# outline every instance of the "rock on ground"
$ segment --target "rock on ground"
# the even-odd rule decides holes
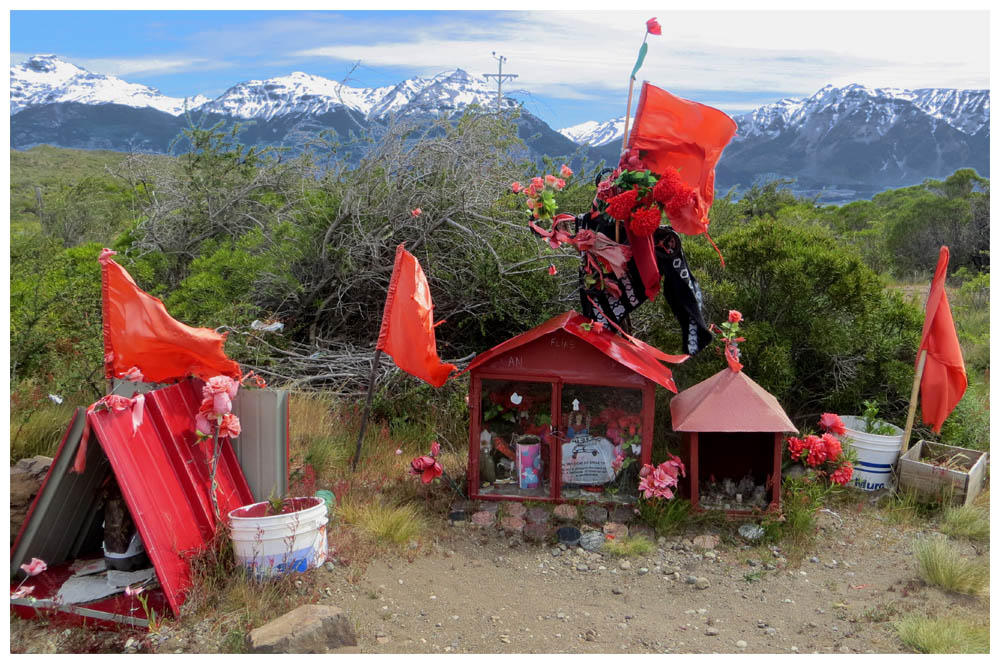
[[[252,653],[293,654],[346,653],[360,653],[353,627],[344,612],[339,607],[320,605],[303,605],[264,625],[251,631],[250,636],[250,648]]]

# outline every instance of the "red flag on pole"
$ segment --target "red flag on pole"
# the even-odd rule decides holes
[[[397,248],[393,272],[389,287],[379,337],[375,348],[389,354],[400,369],[436,387],[443,386],[451,372],[458,368],[454,365],[441,362],[437,354],[433,318],[433,306],[426,277],[417,259],[400,244]]]
[[[241,376],[239,365],[224,354],[225,336],[207,328],[194,328],[180,322],[170,316],[161,300],[141,290],[126,270],[111,259],[115,252],[104,248],[99,259],[102,269],[102,306],[106,378],[121,377],[133,367],[137,367],[147,382],[158,382],[186,377],[193,375],[205,380],[218,375],[225,375],[238,380]]]
[[[945,290],[949,252],[947,246],[941,246],[938,263],[929,294],[920,346],[918,352],[926,350],[927,354],[921,384],[921,405],[924,423],[930,425],[938,434],[944,421],[961,399],[967,387],[967,378],[962,353]]]

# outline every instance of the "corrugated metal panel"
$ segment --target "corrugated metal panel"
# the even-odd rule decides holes
[[[87,464],[84,474],[69,473],[77,452],[85,423],[84,409],[78,407],[73,416],[56,453],[47,475],[26,516],[11,551],[11,577],[21,576],[19,566],[34,557],[42,559],[52,566],[79,555],[83,537],[96,512],[97,490],[110,469],[108,462],[98,446],[88,445]]]
[[[212,441],[197,442],[194,432],[194,418],[201,400],[199,383],[188,381],[149,393],[146,397],[146,417],[133,435],[131,413],[102,410],[89,414],[87,418],[116,475],[119,485],[172,610],[177,615],[190,582],[189,555],[204,549],[214,530],[210,497],[210,461],[212,453]],[[224,441],[217,476],[217,491],[220,513],[223,517],[231,510],[253,501],[231,446]]]
[[[241,389],[233,402],[233,411],[241,422],[241,435],[232,442],[238,459],[255,501],[263,501],[272,496],[284,496],[288,489],[288,393],[284,391]]]

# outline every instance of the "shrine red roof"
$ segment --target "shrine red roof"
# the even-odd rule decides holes
[[[479,355],[472,361],[467,370],[472,370],[488,362],[495,357],[536,340],[542,337],[562,330],[587,343],[608,357],[630,370],[676,393],[676,387],[672,377],[672,372],[650,353],[604,327],[596,325],[592,320],[574,311],[568,311],[555,317],[532,329],[508,340]],[[680,362],[688,356],[673,356]],[[583,326],[588,324],[594,324],[589,330]]]
[[[685,390],[672,399],[670,405],[673,430],[695,432],[774,432],[797,433],[796,429],[775,397],[765,390],[741,371],[735,372],[727,367],[713,376]]]

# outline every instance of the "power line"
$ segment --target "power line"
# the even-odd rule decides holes
[[[498,73],[492,74],[487,73],[482,75],[487,79],[496,77],[498,90],[497,97],[497,111],[500,112],[502,108],[502,84],[504,80],[517,78],[518,74],[504,74],[502,71],[503,64],[508,60],[505,56],[497,56],[495,51],[491,53],[498,62]]]

